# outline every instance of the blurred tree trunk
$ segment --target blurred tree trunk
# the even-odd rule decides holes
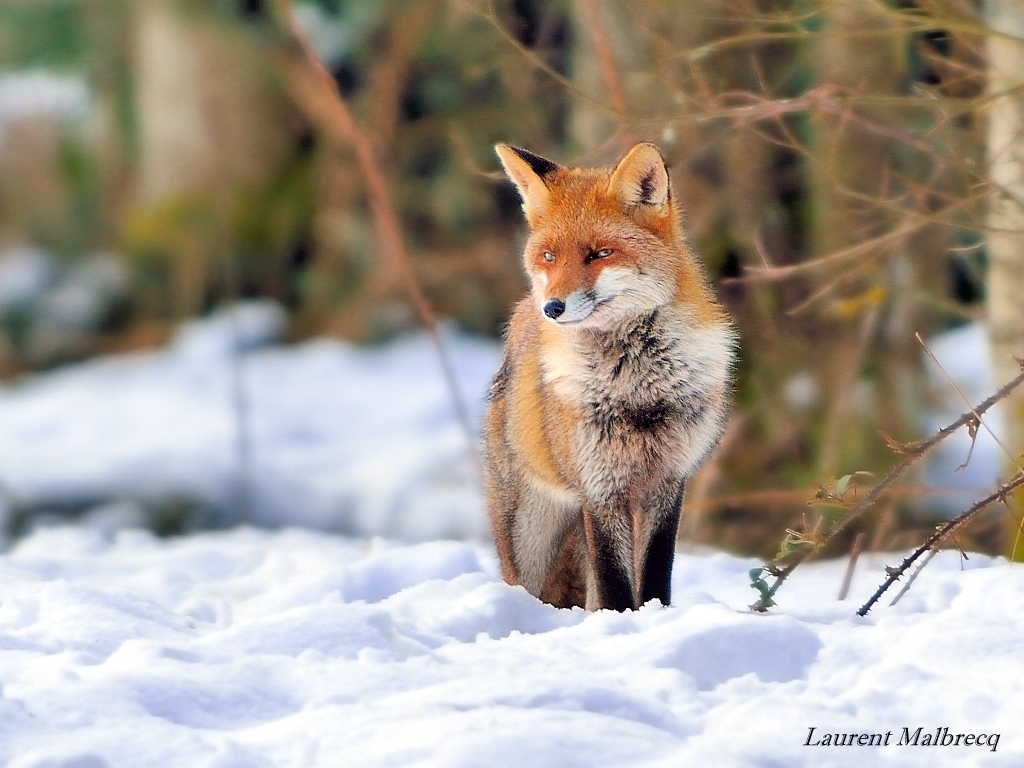
[[[101,118],[99,148],[104,177],[104,205],[96,225],[99,232],[99,241],[106,248],[116,249],[120,237],[119,222],[131,203],[135,136],[130,89],[131,47],[131,19],[126,17],[122,3],[117,0],[84,0],[86,31],[91,48],[89,74],[100,109]]]
[[[233,253],[232,233],[240,193],[268,184],[294,151],[297,116],[278,84],[265,51],[245,28],[243,20],[218,21],[178,0],[145,0],[136,6],[134,37],[134,72],[139,118],[139,153],[135,195],[140,210],[158,217],[174,235],[168,249],[174,251],[174,304],[177,316],[189,316],[200,310],[210,283],[231,281],[220,261]]]
[[[137,101],[140,114],[140,164],[137,185],[138,200],[145,206],[156,206],[171,196],[198,189],[214,180],[219,163],[214,142],[214,134],[205,104],[206,99],[201,50],[196,43],[194,31],[189,28],[171,0],[148,0],[138,6],[136,49],[136,67]]]
[[[1017,38],[1013,40],[991,35],[988,40],[989,74],[989,93],[993,97],[988,128],[989,178],[993,187],[988,218],[989,230],[987,248],[989,262],[987,284],[988,322],[992,345],[992,362],[997,385],[1005,384],[1020,371],[1013,357],[1024,358],[1024,101],[1019,92],[1024,85],[1024,46],[1020,41],[1024,34],[1024,5],[1014,0],[989,0],[986,10],[988,24],[997,32]],[[1005,444],[1016,458],[1024,452],[1024,393],[1019,390],[1002,403],[1001,415],[1004,423]],[[1024,495],[1018,492],[1009,500],[1010,518],[1007,531],[1007,554],[1015,561],[1024,560],[1024,534],[1018,535],[1018,524],[1024,516]]]
[[[811,115],[809,174],[811,202],[811,258],[824,256],[884,235],[896,224],[878,199],[895,192],[884,187],[894,175],[896,140],[882,132],[870,130],[858,118],[880,124],[882,117],[855,103],[860,98],[897,96],[904,71],[899,39],[884,8],[868,0],[844,0],[823,5],[821,34],[813,46],[814,81],[818,85],[836,86],[851,104],[849,113],[824,112]],[[879,427],[869,423],[853,409],[853,392],[872,345],[875,328],[863,325],[877,306],[867,299],[879,285],[915,282],[906,242],[885,241],[860,258],[866,260],[886,252],[899,254],[892,263],[895,276],[880,274],[882,266],[863,270],[858,278],[845,280],[811,311],[822,313],[819,330],[824,341],[814,363],[820,389],[827,394],[825,423],[817,458],[817,474],[823,478],[864,467],[849,465],[849,461],[864,461],[868,431]],[[875,409],[885,409],[886,431],[907,432],[897,409],[889,407],[884,393],[878,393]],[[917,350],[909,356],[905,349],[892,349],[895,367],[911,367],[917,363]],[[810,285],[810,291],[823,290],[833,278],[824,271],[822,282]],[[909,300],[898,300],[902,312],[912,313]],[[908,333],[894,342],[905,347],[912,334]],[[915,320],[904,317],[903,328],[915,328]],[[899,287],[908,291],[921,286],[904,285]],[[868,31],[878,32],[878,36],[865,36]]]

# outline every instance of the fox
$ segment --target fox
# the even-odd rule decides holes
[[[494,147],[504,170],[518,192],[529,230],[522,258],[531,291],[515,308],[507,327],[502,360],[489,389],[483,427],[482,461],[487,509],[503,580],[558,608],[632,610],[655,599],[669,606],[675,545],[686,481],[719,441],[728,418],[738,337],[682,227],[682,209],[674,196],[665,160],[654,143],[639,143],[612,167],[570,168],[509,144]]]

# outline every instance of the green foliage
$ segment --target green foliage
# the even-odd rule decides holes
[[[101,245],[105,215],[102,166],[96,152],[83,144],[81,140],[68,137],[61,142],[58,161],[61,173],[70,195],[73,226],[71,230],[74,239],[65,246],[72,252],[80,253],[89,251]]]
[[[84,33],[86,11],[82,3],[65,0],[34,0],[30,2],[7,2],[0,5],[0,68],[16,68],[45,67],[65,69],[80,67],[85,64],[87,48]]]
[[[284,167],[276,178],[264,185],[249,185],[239,190],[234,202],[230,234],[239,262],[241,289],[245,292],[258,292],[291,304],[302,300],[304,271],[289,273],[288,261],[309,227],[315,200],[315,176],[313,161],[306,157]]]
[[[764,567],[756,567],[749,570],[750,586],[759,593],[760,598],[757,604],[764,606],[763,610],[775,605],[770,588],[763,576],[768,570]]]

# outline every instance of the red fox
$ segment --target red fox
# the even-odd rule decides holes
[[[642,142],[626,154],[614,168],[572,169],[506,144],[495,147],[501,163],[520,194],[530,230],[523,257],[532,292],[515,309],[507,333],[503,361],[491,385],[484,425],[484,471],[489,516],[504,579],[557,607],[633,609],[655,598],[668,605],[674,550],[685,481],[720,439],[728,414],[737,337],[728,316],[715,297],[699,261],[686,241],[664,160],[655,145]]]

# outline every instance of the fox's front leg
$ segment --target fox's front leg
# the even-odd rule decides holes
[[[583,508],[583,521],[590,571],[586,609],[593,610],[608,608],[619,611],[637,608],[632,577],[632,553],[633,537],[628,503],[624,499],[605,505],[585,504]]]
[[[637,568],[637,577],[639,581],[639,604],[643,605],[650,600],[656,598],[665,605],[670,604],[671,588],[671,576],[677,534],[685,485],[684,480],[671,480],[663,483],[634,510],[634,515],[640,515],[644,519],[634,521],[634,551],[638,557]]]

